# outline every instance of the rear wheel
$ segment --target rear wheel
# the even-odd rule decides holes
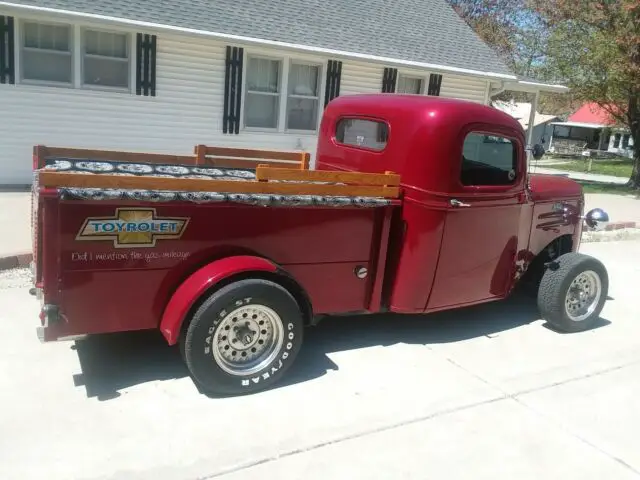
[[[251,393],[270,387],[279,381],[295,359],[301,346],[303,337],[303,314],[294,297],[283,287],[273,282],[260,279],[247,279],[230,284],[213,293],[195,312],[187,329],[181,340],[184,358],[195,381],[208,393],[228,395]]]
[[[544,319],[560,330],[568,332],[575,332],[590,329],[599,318],[608,294],[608,276],[605,268],[599,260],[579,253],[571,252],[560,256],[547,268],[541,280],[538,292],[538,307]]]

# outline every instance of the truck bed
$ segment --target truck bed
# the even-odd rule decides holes
[[[341,172],[333,176],[331,172],[318,172],[295,170],[265,166],[255,169],[236,169],[216,167],[124,162],[112,162],[101,160],[48,157],[38,175],[39,185],[43,187],[55,187],[63,199],[100,200],[124,200],[166,202],[182,201],[201,202],[224,202],[243,203],[268,206],[320,205],[335,206],[376,206],[389,205],[391,200],[384,195],[397,193],[397,188],[381,186],[351,186],[341,181],[350,175]],[[381,195],[358,195],[359,192],[373,192]],[[92,175],[93,177],[80,177],[80,175]]]
[[[34,241],[36,285],[41,291],[43,304],[55,304],[69,321],[47,327],[46,334],[50,339],[82,334],[157,328],[168,297],[193,272],[212,261],[232,255],[256,255],[271,260],[290,275],[310,294],[316,314],[379,309],[391,214],[398,204],[398,176],[315,171],[257,165],[256,169],[91,159],[49,156],[41,160],[34,182]],[[364,266],[371,274],[360,280],[353,271]]]

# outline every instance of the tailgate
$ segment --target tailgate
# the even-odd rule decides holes
[[[31,192],[31,222],[32,244],[32,257],[31,270],[33,283],[37,288],[41,288],[42,284],[41,252],[42,244],[41,238],[42,232],[41,224],[42,220],[42,212],[41,198],[39,194],[38,181],[37,175],[34,175]]]

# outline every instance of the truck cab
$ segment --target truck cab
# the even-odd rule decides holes
[[[496,109],[463,101],[414,95],[378,94],[338,97],[328,107],[323,118],[317,152],[317,169],[368,172],[394,171],[401,174],[403,208],[399,215],[395,241],[398,246],[395,273],[390,290],[389,309],[396,312],[430,311],[483,302],[505,297],[534,258],[555,243],[559,249],[555,254],[577,250],[582,230],[582,214],[584,199],[580,185],[572,180],[559,177],[529,175],[527,167],[526,141],[522,127],[514,118]]]

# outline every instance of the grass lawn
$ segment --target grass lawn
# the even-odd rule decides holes
[[[635,195],[640,198],[640,190],[635,190],[631,188],[624,185],[603,183],[587,182],[577,181],[582,185],[584,193],[605,193],[610,194],[631,195]]]
[[[633,160],[629,159],[619,160],[596,160],[594,159],[590,173],[596,174],[609,175],[619,177],[630,177],[632,172],[633,164]],[[557,169],[561,170],[579,172],[587,172],[589,162],[588,157],[586,160],[580,159],[574,159],[562,163],[550,165],[544,165],[545,168]]]

